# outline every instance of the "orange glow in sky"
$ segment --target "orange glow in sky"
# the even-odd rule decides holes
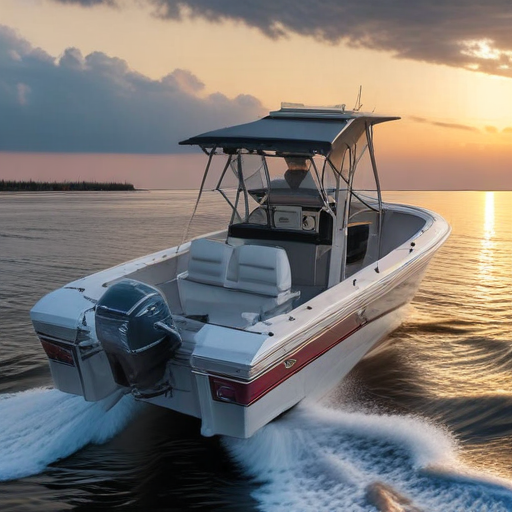
[[[354,105],[359,87],[363,86],[363,110],[402,116],[402,121],[376,128],[376,143],[383,183],[386,188],[512,189],[512,80],[506,74],[512,52],[491,37],[460,41],[459,58],[477,59],[456,65],[456,60],[435,63],[436,57],[397,58],[394,50],[374,50],[346,43],[342,40],[328,41],[290,31],[283,37],[269,37],[256,27],[224,18],[211,23],[202,18],[158,19],[149,3],[127,0],[115,8],[101,5],[87,8],[54,0],[2,0],[0,7],[0,24],[16,30],[19,37],[57,59],[69,48],[77,48],[84,57],[96,51],[121,59],[144,80],[156,81],[178,69],[187,71],[186,82],[178,82],[199,101],[207,101],[211,94],[220,93],[231,99],[241,94],[256,97],[265,111],[277,109],[282,100],[310,104],[347,104],[348,109]],[[156,188],[191,187],[195,179],[181,178],[178,168],[202,161],[200,156],[153,156],[142,164],[143,157],[97,155],[95,165],[77,164],[79,155],[39,157],[9,150],[0,154],[0,178],[42,178],[80,175],[88,179],[101,175],[122,178],[125,169],[125,179],[141,187]],[[471,65],[485,71],[486,61],[497,61],[505,76],[472,71]],[[22,83],[17,88],[18,103],[29,102],[34,89]],[[172,120],[175,124],[168,137],[181,139],[194,134],[179,130],[179,120]],[[142,165],[150,170],[138,176],[136,172]],[[91,162],[92,155],[81,155],[82,162]],[[165,165],[170,166],[171,172],[164,172]]]

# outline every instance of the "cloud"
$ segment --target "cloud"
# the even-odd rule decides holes
[[[467,125],[456,123],[451,123],[436,121],[420,117],[414,116],[410,116],[409,118],[414,121],[420,123],[428,124],[439,127],[466,131],[479,132],[479,130],[475,127]],[[488,128],[493,128],[491,127],[485,127]]]
[[[247,121],[264,114],[260,101],[246,94],[231,99],[219,93],[201,97],[204,84],[188,70],[177,69],[160,80],[153,80],[130,69],[125,61],[96,51],[84,57],[77,48],[69,48],[57,59],[30,44],[11,29],[0,25],[0,150],[10,151],[86,152],[139,153],[170,153],[188,151],[177,145],[178,140],[215,128]]]
[[[508,135],[508,133],[512,134],[512,127],[507,127],[503,129],[503,133],[507,133]]]
[[[260,0],[256,1],[224,0],[144,0],[152,5],[157,16],[168,19],[201,18],[213,22],[220,22],[230,19],[258,29],[270,38],[280,38],[292,33],[310,37],[333,44],[343,43],[353,47],[391,52],[397,57],[453,66],[491,74],[512,77],[512,35],[511,24],[512,8],[509,0],[454,0],[450,1],[414,0]],[[122,7],[122,0],[53,0],[58,2],[80,4],[86,6],[102,3]]]
[[[56,0],[60,3],[67,4],[79,4],[85,7],[92,7],[98,5],[108,5],[113,7],[117,5],[117,1],[115,0]]]

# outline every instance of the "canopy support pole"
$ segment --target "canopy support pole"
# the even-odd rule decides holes
[[[181,244],[177,246],[177,253],[181,246],[188,237],[190,226],[195,215],[198,207],[199,202],[201,198],[203,190],[206,180],[211,164],[212,159],[216,149],[215,147],[210,151],[208,160],[205,171],[203,176],[198,195],[194,208],[193,212],[186,227],[182,240]],[[206,152],[204,148],[201,149]]]
[[[340,180],[341,172],[336,173],[336,190],[335,197],[337,206],[336,211],[336,215],[333,220],[334,221],[329,273],[328,288],[334,286],[344,279],[345,275],[345,271],[347,244],[349,205],[351,191],[352,177],[352,171],[349,175],[348,189],[344,199],[344,201],[340,189],[340,184],[343,180]],[[350,165],[351,171],[353,166],[351,148],[347,147],[341,166],[343,169],[343,162],[347,155],[350,160]]]
[[[373,170],[375,180],[377,188],[378,204],[379,213],[378,236],[378,244],[377,265],[375,269],[378,273],[379,269],[378,266],[382,251],[381,252],[382,241],[383,221],[383,217],[382,198],[380,182],[378,174],[376,161],[374,152],[373,137],[373,132],[372,125],[366,123],[366,132],[369,152]]]

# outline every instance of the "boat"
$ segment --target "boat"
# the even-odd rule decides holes
[[[310,107],[299,104],[282,104],[281,108],[256,121],[211,131],[185,140],[179,144],[199,146],[207,162],[193,217],[197,218],[203,199],[213,192],[219,199],[205,214],[215,217],[224,204],[225,212],[217,218],[227,220],[211,232],[190,236],[191,226],[183,243],[77,280],[44,296],[31,310],[32,324],[46,353],[56,389],[111,404],[127,393],[136,399],[201,419],[202,436],[225,435],[244,439],[304,399],[317,400],[336,386],[360,360],[382,345],[388,334],[402,323],[430,260],[449,236],[450,227],[440,215],[422,208],[383,202],[373,142],[374,126],[400,118],[346,109],[344,105],[329,107]]]

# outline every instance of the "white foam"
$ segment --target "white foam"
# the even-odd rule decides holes
[[[35,389],[20,393],[0,395],[0,481],[10,480],[42,472],[49,464],[68,456],[90,443],[104,443],[122,430],[133,416],[139,406],[131,396],[124,397],[107,412],[102,402],[86,402],[82,397],[66,394],[54,389]]]
[[[478,476],[474,473],[469,476],[457,459],[457,446],[453,438],[445,431],[422,419],[407,416],[370,414],[329,409],[319,405],[301,405],[262,429],[248,440],[224,439],[227,448],[244,469],[261,484],[255,494],[266,512],[293,511],[375,511],[374,490],[398,497],[394,507],[379,510],[466,511],[512,511],[512,491],[504,482]],[[401,502],[410,504],[409,508],[400,506]]]

